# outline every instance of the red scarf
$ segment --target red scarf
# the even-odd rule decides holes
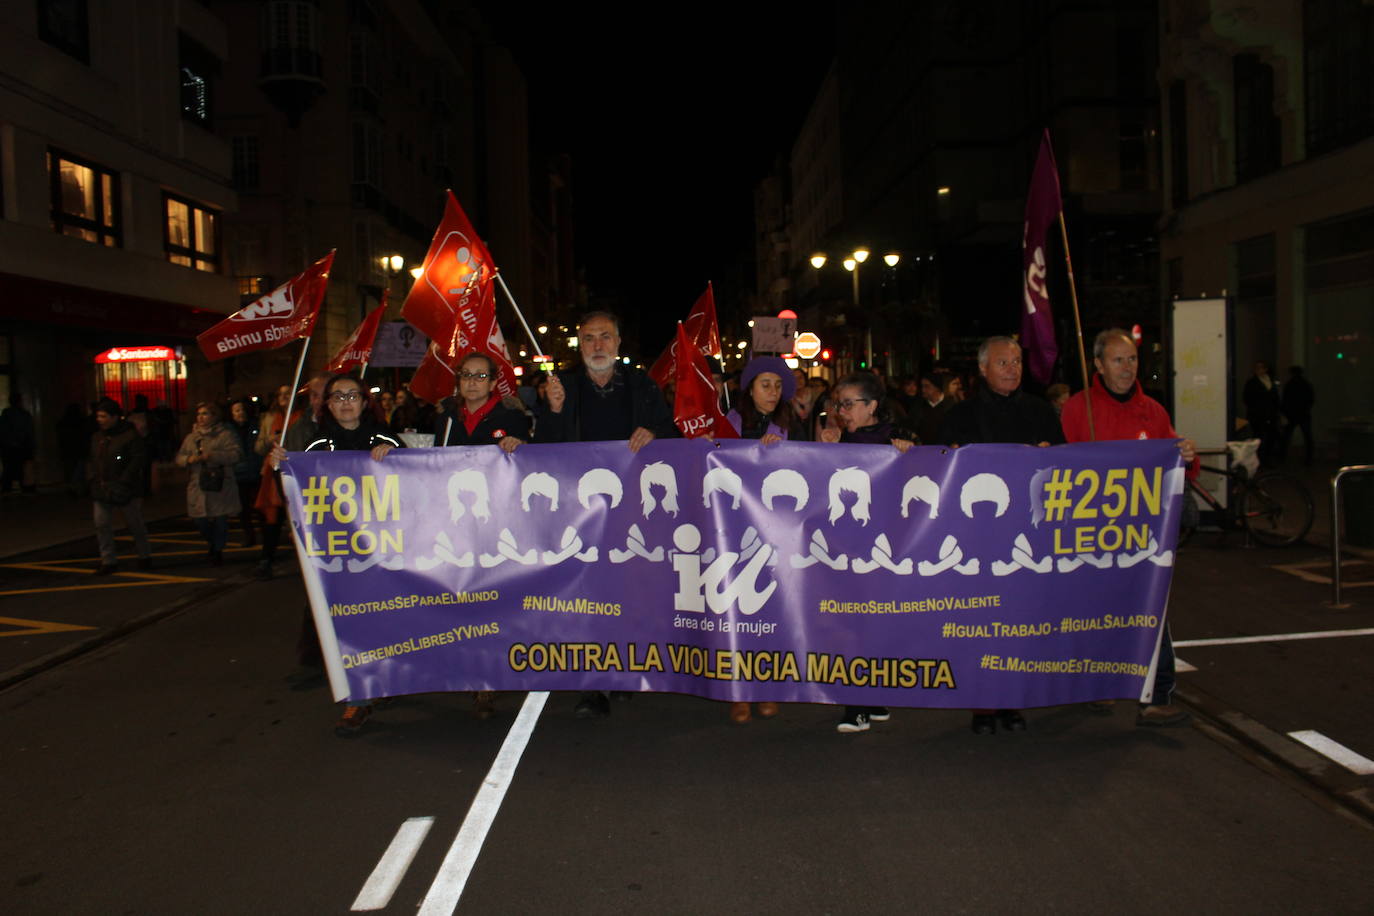
[[[465,404],[461,407],[460,414],[465,428],[469,436],[473,434],[476,428],[495,408],[500,402],[500,397],[493,393],[486,403],[475,411],[469,412]]]

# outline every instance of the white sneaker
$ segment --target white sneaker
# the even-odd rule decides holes
[[[845,716],[836,726],[838,733],[855,733],[865,731],[870,728],[870,720],[869,713],[864,710],[851,710],[846,712]]]

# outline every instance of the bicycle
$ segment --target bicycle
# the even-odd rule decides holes
[[[1214,511],[1221,530],[1242,530],[1257,543],[1269,547],[1287,546],[1301,541],[1312,527],[1314,516],[1313,496],[1297,476],[1284,471],[1268,470],[1252,475],[1243,459],[1238,466],[1225,469],[1202,466],[1201,471],[1227,477],[1227,502],[1225,507],[1194,479],[1189,480],[1187,493],[1200,498]],[[1197,506],[1186,506],[1179,541],[1182,546],[1198,527],[1201,512],[1188,510]],[[1206,451],[1198,454],[1235,454],[1234,448],[1223,451]]]

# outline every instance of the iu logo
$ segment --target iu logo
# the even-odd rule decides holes
[[[698,553],[701,543],[700,531],[693,524],[684,524],[675,529],[673,538],[676,549],[671,562],[679,580],[674,606],[677,611],[704,613],[707,606],[717,615],[723,615],[736,603],[741,614],[754,615],[767,601],[778,585],[771,581],[760,591],[758,577],[773,553],[773,547],[766,545],[759,546],[742,569],[737,572],[728,586],[722,588],[722,584],[740,558],[740,553],[726,551],[702,569],[703,557]]]

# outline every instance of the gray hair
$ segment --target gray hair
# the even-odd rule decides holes
[[[1013,337],[1002,335],[997,335],[985,339],[980,345],[977,352],[977,362],[980,367],[985,367],[988,360],[988,353],[991,347],[998,344],[1009,343],[1020,349],[1020,345]]]
[[[578,322],[577,326],[579,330],[583,326],[590,321],[600,318],[608,321],[614,325],[616,336],[620,336],[620,323],[618,317],[614,314],[605,310],[595,310],[582,315]]]
[[[1092,347],[1092,354],[1094,361],[1103,358],[1107,343],[1116,338],[1121,338],[1135,347],[1134,341],[1127,330],[1117,327],[1112,327],[1099,332],[1094,339]]]

